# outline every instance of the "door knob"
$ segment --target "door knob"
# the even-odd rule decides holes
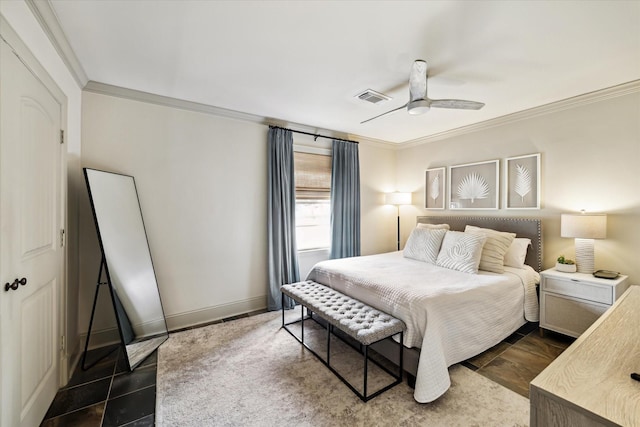
[[[27,284],[27,280],[26,278],[18,279],[16,278],[12,284],[11,282],[11,284],[7,282],[4,287],[5,291],[13,290],[17,290],[20,284],[21,285],[23,286]]]

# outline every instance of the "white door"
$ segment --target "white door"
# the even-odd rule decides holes
[[[0,425],[6,427],[39,425],[55,395],[59,384],[59,291],[63,274],[63,251],[59,237],[62,221],[61,187],[62,151],[60,141],[61,106],[42,83],[31,73],[4,41],[0,40],[0,222],[1,231],[0,252],[0,356],[1,402]],[[27,279],[25,285],[17,284],[17,290],[11,288],[15,280]]]

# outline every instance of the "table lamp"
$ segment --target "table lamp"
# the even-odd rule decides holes
[[[602,239],[606,238],[606,232],[607,218],[605,214],[587,214],[583,212],[580,214],[561,214],[561,237],[571,238],[575,238],[576,267],[578,272],[590,274],[594,273],[594,239]]]

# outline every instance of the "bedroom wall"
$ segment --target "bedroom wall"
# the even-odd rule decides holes
[[[82,166],[129,174],[135,177],[164,308],[170,329],[214,320],[266,307],[267,247],[266,215],[267,199],[267,125],[185,110],[85,91],[83,95]],[[360,144],[362,192],[362,251],[366,254],[389,250],[393,247],[394,231],[377,233],[380,224],[390,220],[390,211],[379,205],[378,193],[395,175],[393,151],[381,144],[364,142]],[[99,249],[88,198],[84,190],[81,202],[81,308],[79,328],[86,332],[100,257]],[[103,291],[96,329],[106,338],[114,324],[108,295]]]
[[[487,215],[537,217],[543,217],[544,267],[551,268],[560,254],[574,257],[574,239],[560,238],[560,213],[585,211],[608,213],[608,239],[595,241],[596,268],[616,270],[629,275],[632,283],[640,285],[640,265],[637,261],[640,253],[640,143],[640,93],[636,93],[591,103],[466,134],[399,150],[397,154],[397,181],[402,190],[414,192],[414,205],[403,210],[403,241],[407,238],[417,215],[434,214]],[[541,210],[457,211],[429,211],[424,209],[424,171],[428,168],[510,157],[541,152],[542,206]]]
[[[77,326],[78,322],[78,302],[79,280],[78,252],[79,248],[78,235],[78,192],[81,185],[80,157],[81,149],[81,89],[25,2],[21,1],[0,1],[0,13],[55,82],[67,98],[65,132],[67,178],[66,241],[66,289],[60,309],[64,311],[62,330],[66,338],[66,345],[61,363],[63,383],[71,372],[80,348]]]

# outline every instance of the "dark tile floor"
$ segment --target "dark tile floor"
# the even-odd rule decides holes
[[[73,426],[83,427],[112,426],[154,426],[156,382],[156,369],[157,353],[153,353],[133,372],[128,371],[123,352],[119,344],[90,351],[87,356],[88,367],[101,356],[107,355],[85,371],[78,366],[68,384],[59,390],[47,413],[41,427]]]
[[[157,355],[154,351],[134,372],[127,371],[123,352],[118,345],[90,351],[87,360],[88,365],[102,355],[109,354],[85,372],[78,366],[67,386],[59,390],[40,427],[92,427],[123,426],[134,427],[153,426],[155,412]],[[483,353],[462,363],[466,367],[528,398],[529,382],[570,345],[574,339],[548,331],[543,338],[539,335],[537,323],[528,323],[502,342]],[[222,320],[229,321],[263,312],[263,311]]]
[[[463,365],[521,395],[529,398],[529,383],[569,346],[576,339],[549,331],[545,331],[544,337],[540,336],[538,323],[528,323],[502,342],[481,354],[461,363]]]

